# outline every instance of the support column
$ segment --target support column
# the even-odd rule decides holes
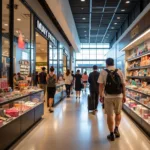
[[[9,33],[10,48],[9,51],[10,49],[10,62],[9,77],[9,84],[13,89],[13,79],[14,65],[13,52],[14,54],[14,0],[10,0],[10,6],[9,4],[10,8],[9,6],[10,11],[9,16],[9,31],[10,35]]]
[[[2,76],[2,0],[0,0],[0,79]]]

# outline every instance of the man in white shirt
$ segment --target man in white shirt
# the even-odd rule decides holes
[[[122,105],[126,100],[125,93],[125,80],[122,72],[114,67],[114,61],[112,58],[108,58],[106,61],[106,67],[108,68],[102,71],[101,72],[98,81],[98,82],[100,85],[100,100],[103,104],[104,101],[105,111],[107,115],[107,122],[110,133],[107,137],[110,141],[114,141],[116,136],[117,138],[120,137],[119,128],[118,130],[121,119],[121,115]],[[114,120],[113,116],[115,112],[115,130],[114,127]]]

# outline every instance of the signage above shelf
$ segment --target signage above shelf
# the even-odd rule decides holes
[[[130,43],[121,50],[124,51],[130,50],[134,48],[145,41],[149,39],[150,39],[150,29],[147,30],[142,34],[135,39]]]

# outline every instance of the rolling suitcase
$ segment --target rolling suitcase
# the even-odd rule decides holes
[[[88,111],[95,110],[95,101],[93,97],[94,96],[88,95]]]

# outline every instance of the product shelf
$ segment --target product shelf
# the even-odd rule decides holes
[[[147,120],[143,119],[141,115],[136,112],[136,111],[131,108],[125,103],[124,105],[127,107],[129,107],[127,108],[131,110],[129,111],[131,111],[137,115],[139,117],[140,117],[141,120],[145,122],[150,126],[150,124]]]
[[[136,79],[141,79],[150,80],[150,76],[127,76],[127,78]]]
[[[142,103],[134,98],[127,95],[126,96],[126,97],[131,99],[135,101],[141,105],[147,108],[148,109],[150,109],[150,107],[149,107],[146,105]]]
[[[126,87],[126,89],[136,92],[140,94],[142,94],[146,96],[150,96],[150,94],[147,94],[143,92],[141,92],[137,90]]]
[[[126,69],[129,71],[135,70],[146,69],[150,68],[150,65],[146,65],[148,66],[143,66],[131,68]]]
[[[144,56],[149,55],[150,55],[150,52],[149,51],[142,54],[143,55],[137,56],[126,60],[129,62],[139,59]]]

